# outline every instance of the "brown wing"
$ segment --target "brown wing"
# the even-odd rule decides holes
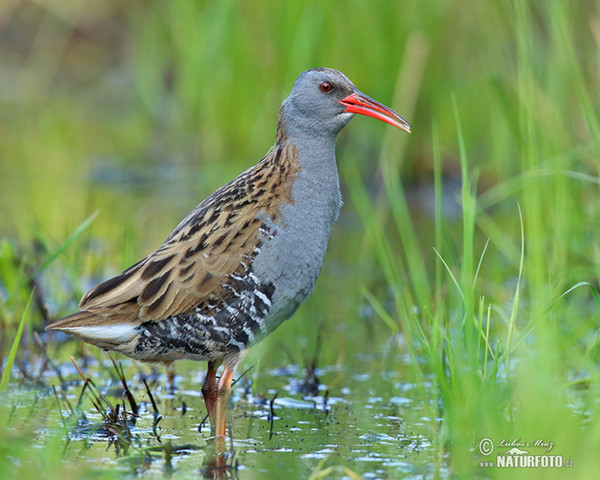
[[[259,229],[263,222],[259,213],[267,214],[275,222],[279,221],[279,209],[282,204],[291,202],[291,188],[293,179],[300,169],[295,149],[289,145],[277,147],[260,162],[217,191],[200,204],[179,225],[160,248],[119,275],[100,284],[84,295],[79,306],[81,310],[99,309],[106,313],[107,307],[121,306],[113,312],[131,319],[133,310],[140,321],[156,321],[192,310],[204,301],[209,301],[213,298],[222,299],[231,293],[222,286],[239,268],[241,264],[252,257],[259,240]],[[107,323],[114,323],[116,319],[105,318]]]

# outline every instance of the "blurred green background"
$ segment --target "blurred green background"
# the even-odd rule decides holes
[[[558,453],[578,457],[578,478],[597,473],[600,424],[597,417],[600,245],[599,153],[600,7],[597,1],[358,1],[75,1],[12,1],[0,3],[0,329],[3,358],[7,354],[32,286],[38,286],[29,329],[39,330],[45,321],[72,312],[81,294],[96,282],[122,270],[159,246],[181,219],[208,194],[259,160],[274,141],[276,113],[300,71],[322,65],[342,70],[361,91],[398,111],[413,124],[410,136],[367,118],[357,118],[340,135],[337,152],[345,206],[333,233],[318,288],[300,312],[251,353],[248,363],[263,368],[297,362],[323,337],[320,363],[357,362],[356,353],[384,351],[395,357],[407,353],[414,364],[401,372],[411,382],[433,377],[433,386],[425,395],[440,407],[431,434],[436,464],[445,463],[454,474],[503,475],[496,471],[480,470],[473,450],[482,436],[544,435],[563,447]],[[63,251],[64,241],[97,210],[94,222]],[[369,367],[376,377],[382,364]]]

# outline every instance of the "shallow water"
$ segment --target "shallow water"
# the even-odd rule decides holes
[[[355,362],[319,368],[314,372],[319,381],[306,383],[306,370],[296,365],[245,375],[234,386],[228,412],[228,477],[233,478],[307,478],[322,471],[327,478],[351,478],[356,474],[368,479],[433,476],[434,470],[432,436],[440,422],[431,416],[435,410],[416,385],[404,382],[397,367],[403,360],[399,358],[389,364],[390,369],[374,372],[381,359],[359,355]],[[129,429],[130,444],[125,448],[106,427],[99,412],[86,399],[82,404],[85,411],[76,419],[67,419],[69,442],[65,441],[64,462],[84,462],[90,469],[156,477],[196,477],[206,475],[205,464],[213,449],[208,422],[198,429],[205,416],[205,407],[199,390],[204,375],[201,363],[183,362],[177,365],[176,388],[169,394],[165,385],[165,375],[148,375],[146,367],[124,358],[120,360],[130,389],[139,405],[138,417]],[[65,437],[56,401],[50,388],[44,388],[35,401],[36,414],[45,419],[45,425],[38,430],[36,447],[44,447],[50,437]],[[112,404],[124,402],[123,389],[109,360],[100,365],[92,359],[82,368]],[[71,363],[58,366],[65,380],[65,394],[72,406],[76,405],[83,385]],[[31,415],[32,401],[28,391],[10,396],[17,406],[13,415],[13,428],[19,429],[20,419]],[[161,418],[154,430],[155,415],[141,377],[147,378]],[[56,375],[48,371],[44,378],[50,385],[59,385]],[[60,399],[63,416],[69,417],[67,403]],[[315,395],[302,393],[313,388]],[[271,401],[274,415],[271,423]]]

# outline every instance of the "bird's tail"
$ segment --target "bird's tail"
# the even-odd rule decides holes
[[[139,328],[140,324],[139,320],[135,321],[125,321],[115,322],[116,316],[109,315],[107,309],[101,308],[85,310],[70,315],[54,322],[47,326],[45,330],[56,330],[74,335],[89,343],[105,349],[115,350],[125,352],[130,348],[132,343],[138,338],[140,332]]]

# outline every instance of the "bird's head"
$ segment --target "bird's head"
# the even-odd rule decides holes
[[[302,72],[294,84],[291,94],[283,103],[281,114],[287,128],[303,130],[312,134],[337,135],[356,113],[366,115],[381,120],[405,131],[410,132],[410,124],[401,116],[391,109],[363,94],[353,84],[343,73],[329,68],[316,68]]]

